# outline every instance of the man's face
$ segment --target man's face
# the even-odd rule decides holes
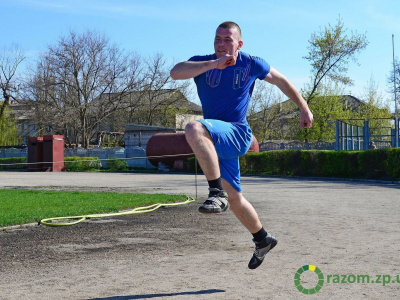
[[[243,44],[240,38],[238,33],[237,28],[224,28],[218,27],[216,31],[214,42],[214,47],[217,58],[219,58],[227,54],[233,55],[236,57],[238,56],[238,52]]]

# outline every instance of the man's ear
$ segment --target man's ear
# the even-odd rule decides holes
[[[238,43],[238,50],[240,50],[241,49],[243,45],[243,41],[241,39]]]

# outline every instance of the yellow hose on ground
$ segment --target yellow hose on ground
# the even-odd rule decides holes
[[[79,216],[61,217],[43,219],[38,223],[47,226],[65,226],[74,225],[79,223],[87,219],[96,218],[101,218],[119,216],[134,214],[145,213],[154,211],[159,208],[162,207],[175,206],[187,204],[196,200],[195,198],[191,197],[187,197],[187,200],[182,202],[170,203],[162,203],[154,204],[147,206],[143,207],[139,207],[128,211],[115,213],[92,214]],[[64,222],[58,222],[61,220],[75,220],[77,221],[62,223]]]

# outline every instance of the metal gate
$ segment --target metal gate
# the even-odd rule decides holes
[[[399,126],[394,123],[389,126],[370,127],[370,120],[351,119],[353,120],[340,121],[336,121],[336,137],[335,150],[366,150],[371,148],[371,142],[378,148],[385,148],[398,147],[399,135],[398,130]],[[384,120],[393,120],[391,119],[381,119]],[[364,125],[360,127],[360,123]]]

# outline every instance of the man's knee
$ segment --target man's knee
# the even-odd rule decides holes
[[[235,193],[228,193],[228,201],[233,212],[243,210],[243,209],[246,205],[245,204],[247,201],[243,196],[242,194],[238,192],[233,192]]]
[[[188,134],[192,134],[197,132],[198,130],[199,132],[199,127],[203,126],[202,125],[200,122],[196,121],[191,121],[193,122],[189,122],[185,127],[185,132],[186,136]]]
[[[201,122],[195,121],[188,123],[185,128],[185,134],[186,138],[190,144],[191,139],[197,139],[195,138],[201,137],[205,135],[205,130],[206,130],[204,126]]]
[[[242,194],[242,193],[237,190],[227,181],[223,178],[222,177],[222,182],[224,190],[226,191],[228,195],[228,199],[230,203],[235,204],[241,202],[244,198]]]

